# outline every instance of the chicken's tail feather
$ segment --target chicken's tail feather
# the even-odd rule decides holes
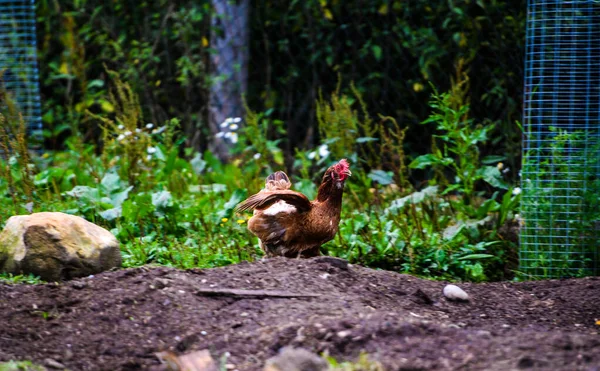
[[[240,203],[235,208],[237,212],[242,212],[250,210],[252,210],[261,203],[264,199],[264,195],[263,195],[259,193],[252,196]]]
[[[282,171],[278,171],[266,177],[265,184],[265,190],[270,191],[282,190],[286,190],[291,188],[291,183],[286,173]]]
[[[279,190],[275,192],[260,192],[251,196],[236,206],[236,211],[241,212],[256,209],[266,209],[278,201],[282,201],[296,208],[300,212],[304,212],[310,210],[311,204],[306,196],[297,192],[289,190]]]

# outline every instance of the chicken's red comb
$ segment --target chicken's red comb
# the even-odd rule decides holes
[[[346,159],[342,159],[336,164],[334,166],[335,171],[337,172],[340,177],[341,180],[344,180],[347,176],[351,175],[351,173],[349,169],[350,165]]]

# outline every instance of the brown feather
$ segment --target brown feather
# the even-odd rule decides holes
[[[279,201],[283,201],[295,207],[300,211],[306,211],[310,209],[310,201],[306,196],[301,193],[289,190],[276,190],[278,191],[266,192],[260,192],[248,198],[237,206],[237,211],[244,211],[257,209],[262,210],[267,208]]]
[[[282,171],[278,171],[268,176],[265,182],[265,191],[269,191],[284,190],[290,189],[292,185],[287,175]]]

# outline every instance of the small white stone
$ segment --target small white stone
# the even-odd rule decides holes
[[[450,300],[467,301],[469,300],[469,295],[463,290],[459,287],[455,285],[446,285],[443,290],[443,295]]]
[[[337,334],[338,337],[340,338],[344,338],[350,335],[352,333],[349,331],[339,331]]]

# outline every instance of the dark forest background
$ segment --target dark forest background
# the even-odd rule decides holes
[[[282,121],[286,130],[280,145],[289,159],[296,148],[308,148],[319,142],[315,106],[320,90],[326,98],[341,83],[342,94],[354,83],[371,113],[394,117],[402,127],[408,127],[404,150],[411,157],[430,151],[433,126],[417,125],[430,114],[429,102],[432,88],[446,92],[457,75],[457,67],[467,71],[470,81],[471,118],[484,125],[495,123],[494,133],[484,152],[505,154],[507,164],[514,169],[519,167],[521,134],[515,122],[521,117],[526,9],[526,1],[333,1],[329,0],[283,1],[251,0],[249,17],[250,24],[247,104],[250,108]],[[190,145],[205,151],[213,137],[207,123],[208,92],[215,76],[211,77],[211,3],[204,1],[117,1],[81,0],[70,2],[43,0],[37,2],[39,54],[44,121],[48,146],[59,148],[74,129],[90,142],[99,137],[97,120],[92,120],[85,112],[110,113],[113,108],[106,98],[109,89],[106,68],[117,71],[139,95],[146,122],[160,123],[174,117],[180,118]]]

